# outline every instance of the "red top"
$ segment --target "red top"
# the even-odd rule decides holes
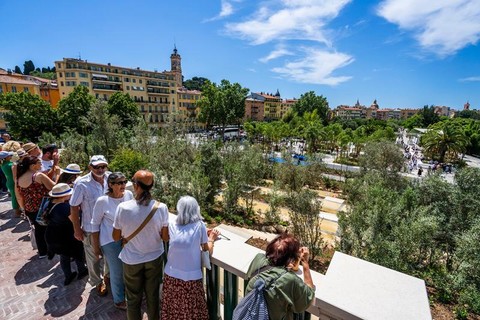
[[[32,183],[26,188],[19,187],[20,192],[23,197],[24,201],[25,211],[30,212],[36,212],[38,211],[42,201],[42,198],[47,195],[49,190],[42,184],[34,181],[36,176],[36,173],[32,175]]]

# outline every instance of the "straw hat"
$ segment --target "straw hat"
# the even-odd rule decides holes
[[[68,165],[67,166],[65,169],[61,169],[61,171],[65,173],[76,174],[80,174],[82,172],[79,165],[74,163]]]
[[[49,193],[49,196],[55,198],[64,197],[72,194],[73,192],[73,190],[68,184],[64,183],[58,183],[60,184],[56,184]]]
[[[27,153],[31,151],[35,148],[37,148],[37,145],[36,144],[32,142],[28,142],[23,145],[23,148]]]

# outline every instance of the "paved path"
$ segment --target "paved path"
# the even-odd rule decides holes
[[[38,259],[36,252],[32,249],[29,238],[29,225],[27,221],[18,218],[14,218],[9,199],[3,194],[0,198],[0,313],[0,319],[18,319],[22,320],[29,319],[126,319],[126,313],[114,308],[111,295],[102,298],[98,297],[91,286],[86,282],[86,278],[72,282],[68,287],[63,285],[64,277],[59,265],[59,259],[57,255],[53,260],[43,259]]]

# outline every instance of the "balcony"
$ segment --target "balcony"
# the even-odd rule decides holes
[[[424,281],[360,259],[336,252],[325,275],[312,271],[312,276],[316,289],[316,297],[313,303],[305,313],[303,319],[309,319],[313,318],[328,319],[431,319],[429,302]],[[207,290],[207,302],[209,307],[210,319],[218,319],[231,320],[234,309],[243,294],[246,285],[243,280],[250,264],[256,254],[263,251],[245,243],[246,238],[229,227],[221,224],[218,228],[224,236],[215,242],[215,248],[211,260],[212,264],[212,270],[206,270],[205,278]],[[301,269],[297,273],[299,277],[303,277]]]
[[[92,87],[95,90],[99,90],[116,91],[122,91],[122,86],[118,84],[114,84],[110,85],[94,83]]]
[[[167,95],[169,94],[169,90],[164,88],[157,88],[147,87],[147,92],[150,94],[156,94]]]

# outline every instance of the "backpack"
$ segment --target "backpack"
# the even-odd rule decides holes
[[[256,280],[254,285],[254,289],[245,296],[236,307],[234,310],[232,320],[269,320],[269,315],[267,306],[266,301],[264,295],[265,285],[265,281],[260,278]]]
[[[272,284],[286,272],[284,272],[278,276],[278,278],[271,280],[267,287],[264,279],[260,278],[257,279],[254,284],[254,289],[245,296],[239,303],[234,310],[232,320],[269,320],[269,314],[264,294],[266,290],[270,288]],[[271,265],[267,268],[270,269]]]
[[[51,197],[45,196],[43,198],[37,213],[36,220],[37,223],[42,226],[47,226],[48,224],[48,214],[50,210],[51,201]]]

